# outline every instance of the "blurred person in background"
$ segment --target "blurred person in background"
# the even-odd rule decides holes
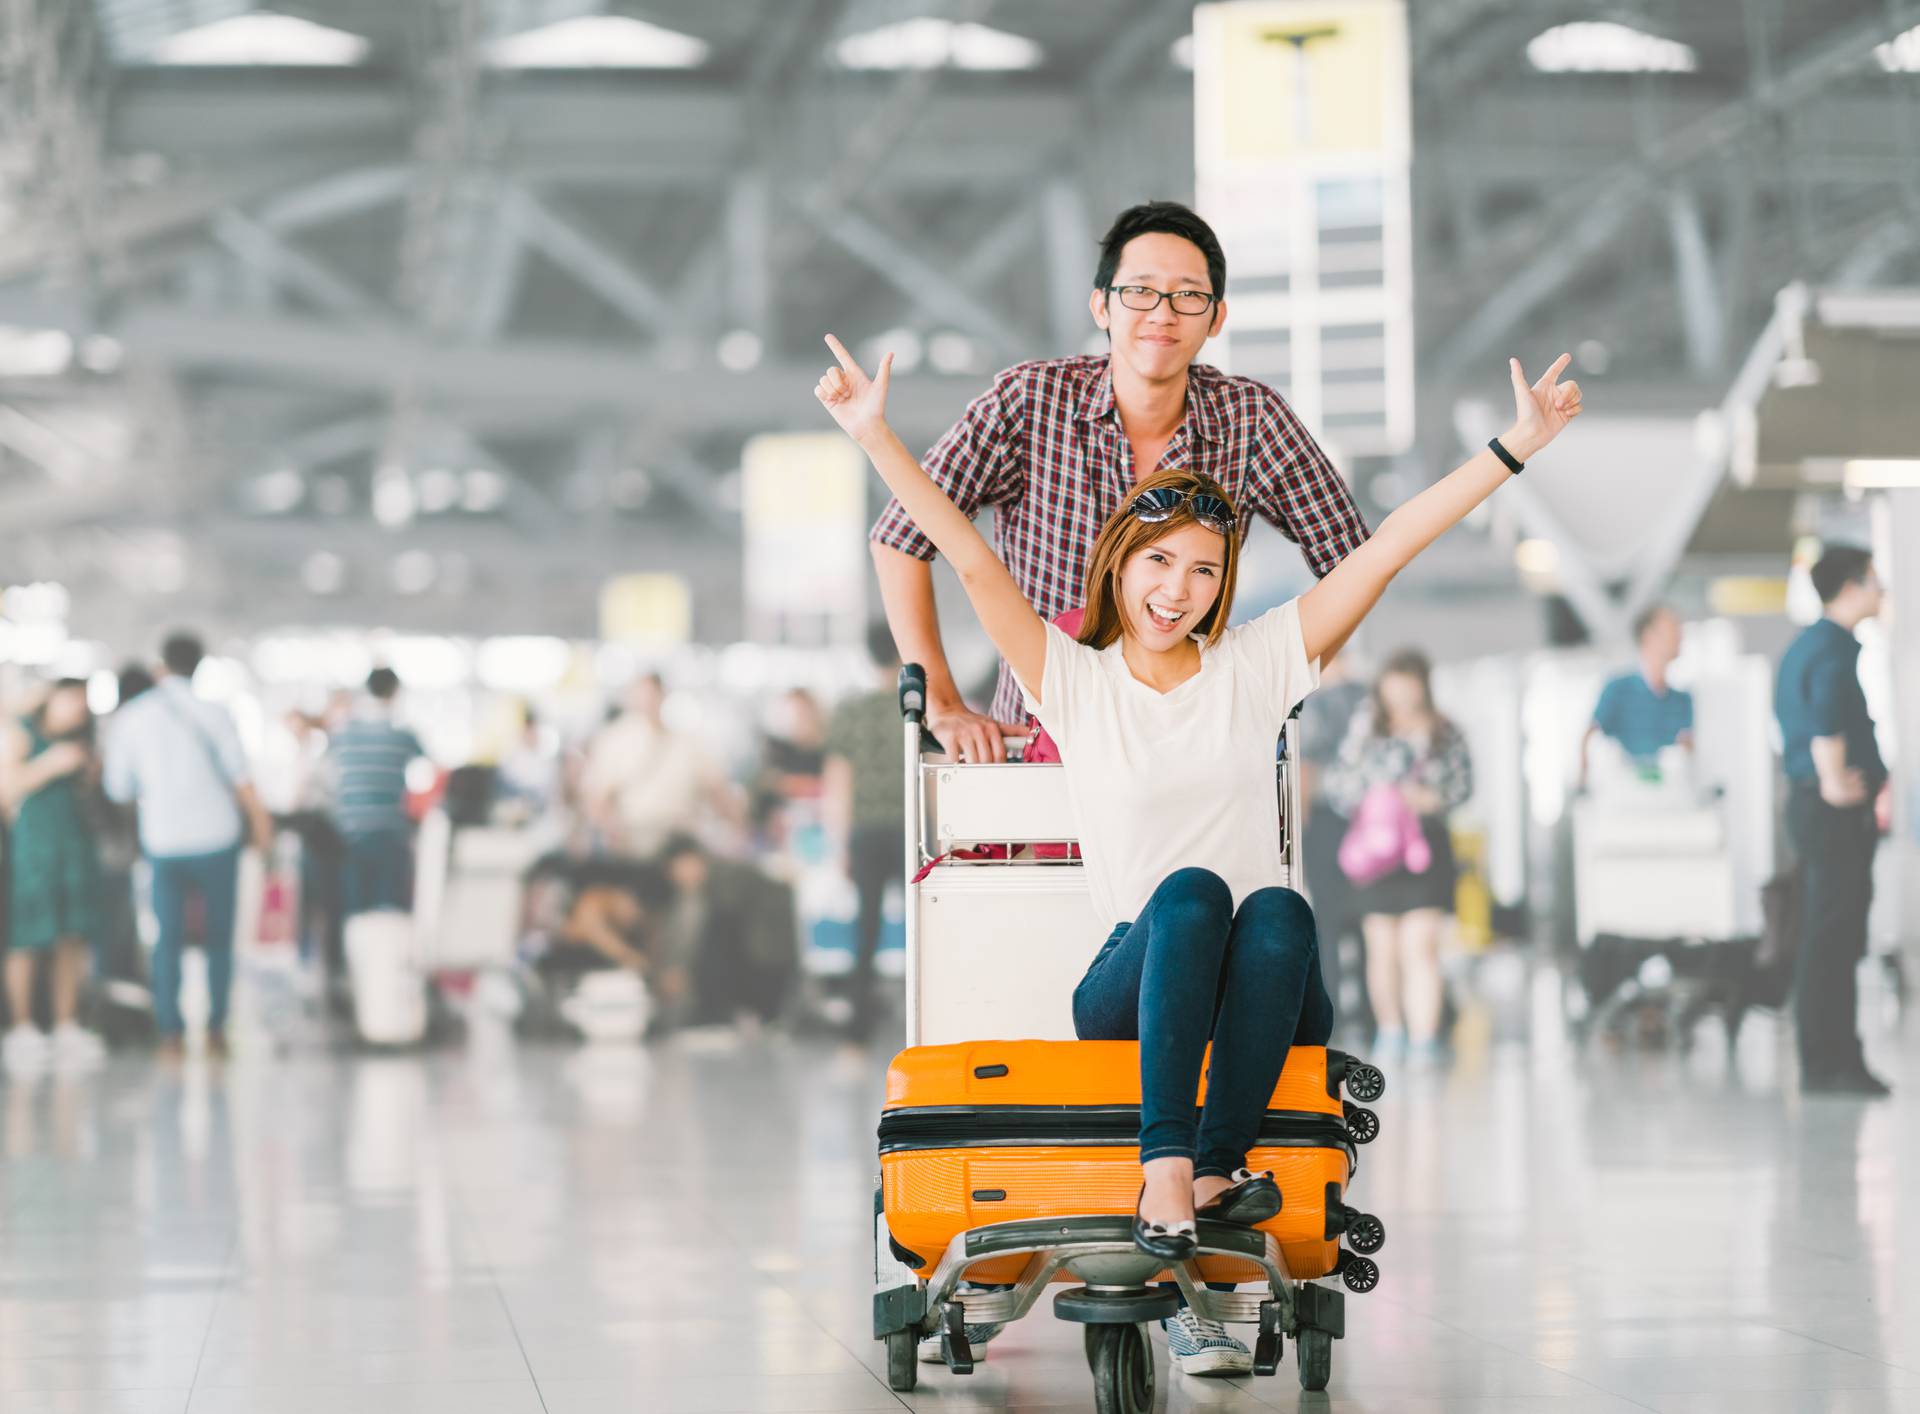
[[[9,1073],[33,1073],[52,1063],[62,1068],[89,1068],[104,1058],[104,1044],[76,1022],[79,998],[92,951],[101,936],[101,869],[85,806],[98,767],[85,681],[64,678],[53,684],[38,708],[0,730],[0,801],[10,818],[9,947],[4,968],[11,1025],[0,1052]],[[53,1030],[50,1039],[34,1025],[32,997],[37,959],[50,959]]]
[[[686,990],[684,974],[664,976],[657,957],[658,945],[650,936],[652,917],[668,895],[664,884],[648,866],[608,861],[580,861],[555,856],[537,864],[529,882],[529,909],[542,971],[550,980],[607,968],[624,968],[649,981],[653,989],[672,998]]]
[[[152,1013],[146,954],[139,935],[133,874],[140,855],[135,809],[112,802],[98,785],[88,792],[87,812],[99,856],[101,872],[100,904],[101,926],[94,953],[94,971],[103,1004],[94,1016],[105,1038],[116,1043],[119,1037],[148,1037]],[[100,731],[109,731],[121,712],[156,685],[154,674],[141,662],[128,662],[117,673],[116,712],[97,724]]]
[[[858,897],[855,963],[849,980],[853,1008],[850,1032],[858,1040],[870,1035],[877,1010],[874,992],[874,964],[882,928],[883,899],[888,885],[902,880],[905,854],[904,792],[906,783],[903,728],[897,680],[902,663],[886,622],[870,625],[866,643],[874,674],[874,686],[837,704],[826,731],[825,801],[828,824]]]
[[[1667,676],[1682,647],[1682,623],[1677,613],[1666,605],[1655,605],[1642,612],[1633,625],[1639,660],[1638,670],[1607,681],[1595,706],[1593,719],[1581,743],[1579,780],[1583,789],[1588,781],[1590,748],[1594,737],[1601,734],[1615,741],[1630,759],[1648,761],[1675,744],[1691,747],[1693,738],[1693,701],[1690,694],[1671,687]]]
[[[1881,612],[1883,592],[1869,551],[1855,546],[1828,546],[1810,572],[1824,612],[1793,641],[1779,664],[1775,701],[1789,791],[1786,824],[1801,870],[1801,931],[1794,978],[1794,1011],[1804,1089],[1882,1097],[1890,1091],[1866,1066],[1857,1022],[1857,968],[1867,949],[1867,922],[1873,894],[1872,864],[1880,833],[1875,798],[1884,810],[1889,779],[1858,674],[1858,625]]]
[[[799,956],[794,897],[790,887],[748,862],[716,858],[689,834],[670,839],[657,861],[674,891],[674,902],[663,928],[663,959],[691,980],[691,992],[668,1017],[697,1024],[731,1023],[752,1028],[776,1019],[786,1004],[798,975]]]
[[[1324,783],[1356,718],[1367,706],[1371,691],[1350,648],[1323,669],[1320,688],[1303,702],[1298,723],[1300,790],[1303,812],[1300,855],[1315,919],[1324,984],[1335,1007],[1335,1026],[1366,1027],[1372,1018],[1365,999],[1364,968],[1357,978],[1357,1005],[1348,1009],[1342,998],[1343,967],[1342,948],[1349,937],[1358,940],[1360,921],[1354,890],[1338,863],[1338,851],[1350,823],[1327,796]]]
[[[1158,470],[1187,469],[1218,481],[1239,511],[1242,537],[1256,513],[1298,544],[1315,575],[1324,575],[1368,536],[1347,484],[1279,393],[1263,384],[1194,361],[1226,322],[1226,258],[1216,234],[1200,216],[1178,202],[1152,201],[1122,211],[1101,239],[1089,305],[1093,324],[1108,336],[1108,352],[1024,363],[1003,372],[924,457],[924,470],[968,518],[994,505],[996,551],[1042,620],[1078,607],[1096,536],[1133,487]],[[902,660],[923,666],[928,680],[927,726],[948,751],[975,762],[1005,760],[1005,735],[1025,720],[1018,688],[1003,661],[991,706],[985,715],[969,710],[954,681],[940,638],[930,568],[936,549],[895,500],[890,501],[869,535],[883,602]]]
[[[298,950],[303,963],[318,955],[337,976],[345,974],[342,904],[346,848],[331,815],[328,799],[329,733],[325,714],[296,709],[285,713],[282,756],[275,789],[269,791],[263,781],[262,792],[273,813],[275,825],[299,840],[299,893]]]
[[[653,857],[675,833],[699,833],[712,817],[737,826],[742,814],[723,771],[698,741],[667,726],[664,719],[665,683],[657,672],[636,677],[626,690],[622,711],[604,725],[589,747],[580,785],[582,806],[608,852],[639,858]]]
[[[1336,763],[1325,773],[1324,797],[1356,827],[1370,793],[1393,791],[1416,820],[1428,864],[1418,872],[1401,864],[1355,890],[1354,908],[1361,914],[1369,999],[1377,1024],[1376,1050],[1389,1062],[1403,1054],[1429,1064],[1444,1052],[1439,1032],[1445,1001],[1439,951],[1443,930],[1452,911],[1457,872],[1446,816],[1472,795],[1471,760],[1464,735],[1433,706],[1430,662],[1419,650],[1403,649],[1388,659],[1377,678],[1368,706],[1356,717]]]
[[[790,806],[815,804],[821,795],[824,752],[825,718],[817,698],[805,688],[794,687],[780,694],[769,706],[767,725],[751,795],[750,812],[753,832],[763,850],[774,853],[790,844],[794,823]]]
[[[333,733],[326,760],[332,819],[344,845],[342,908],[347,916],[375,910],[408,910],[411,904],[413,823],[407,811],[407,771],[411,764],[427,755],[415,735],[396,721],[400,680],[390,667],[376,667],[368,677],[364,696],[348,720]]]
[[[520,704],[521,726],[518,735],[500,755],[497,776],[499,796],[527,819],[538,820],[546,817],[558,807],[563,789],[563,760],[556,743],[551,740],[533,704],[524,702]]]
[[[105,741],[105,787],[112,800],[137,805],[140,843],[151,865],[153,905],[159,929],[152,966],[155,1016],[163,1058],[178,1058],[185,1026],[179,1008],[181,952],[186,939],[188,895],[201,898],[210,1000],[208,1049],[217,1058],[226,1055],[225,1026],[231,987],[239,857],[248,840],[264,854],[271,845],[271,821],[253,786],[247,762],[231,715],[222,707],[196,697],[191,682],[205,651],[195,635],[175,632],[162,647],[164,673],[156,686],[119,710]]]

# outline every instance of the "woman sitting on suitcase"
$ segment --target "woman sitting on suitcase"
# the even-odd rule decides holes
[[[1143,1187],[1132,1229],[1136,1245],[1149,1255],[1180,1262],[1196,1252],[1195,1216],[1258,1224],[1279,1211],[1277,1186],[1242,1169],[1291,1043],[1323,1045],[1334,1018],[1321,979],[1313,919],[1302,895],[1282,886],[1272,747],[1293,707],[1317,685],[1319,665],[1342,645],[1402,568],[1491,494],[1580,413],[1578,385],[1556,381],[1570,360],[1564,355],[1531,387],[1510,361],[1517,417],[1493,444],[1388,516],[1376,533],[1301,597],[1238,627],[1227,628],[1244,519],[1214,482],[1180,470],[1149,475],[1103,529],[1089,565],[1084,622],[1075,638],[1041,620],[983,537],[926,475],[885,421],[891,354],[871,380],[834,337],[826,339],[840,365],[822,376],[815,393],[957,573],[977,614],[1061,752],[1092,900],[1111,932],[1072,998],[1080,1039],[1140,1041]],[[1214,1045],[1205,1107],[1196,1124],[1194,1100],[1208,1040]]]

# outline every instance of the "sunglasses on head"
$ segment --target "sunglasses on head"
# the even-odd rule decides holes
[[[1236,528],[1232,508],[1220,497],[1201,491],[1184,492],[1172,487],[1162,487],[1140,493],[1130,504],[1129,510],[1135,518],[1148,523],[1159,523],[1171,519],[1184,505],[1199,524],[1224,536],[1231,536]]]

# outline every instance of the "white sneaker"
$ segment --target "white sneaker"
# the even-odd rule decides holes
[[[0,1057],[8,1073],[21,1076],[36,1075],[45,1070],[51,1058],[51,1043],[37,1028],[29,1024],[18,1024],[9,1029],[0,1048]]]
[[[1230,1375],[1251,1374],[1253,1364],[1251,1351],[1242,1343],[1228,1335],[1221,1323],[1196,1317],[1190,1308],[1184,1307],[1173,1317],[1163,1320],[1170,1356],[1183,1372],[1192,1375]]]
[[[106,1047],[97,1035],[68,1021],[55,1028],[51,1042],[52,1058],[57,1068],[64,1070],[94,1069],[103,1064],[106,1058]]]

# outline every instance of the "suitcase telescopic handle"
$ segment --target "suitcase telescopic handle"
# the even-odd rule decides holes
[[[919,723],[924,721],[927,685],[925,669],[917,664],[906,664],[901,668],[898,681],[899,700],[904,721]]]

